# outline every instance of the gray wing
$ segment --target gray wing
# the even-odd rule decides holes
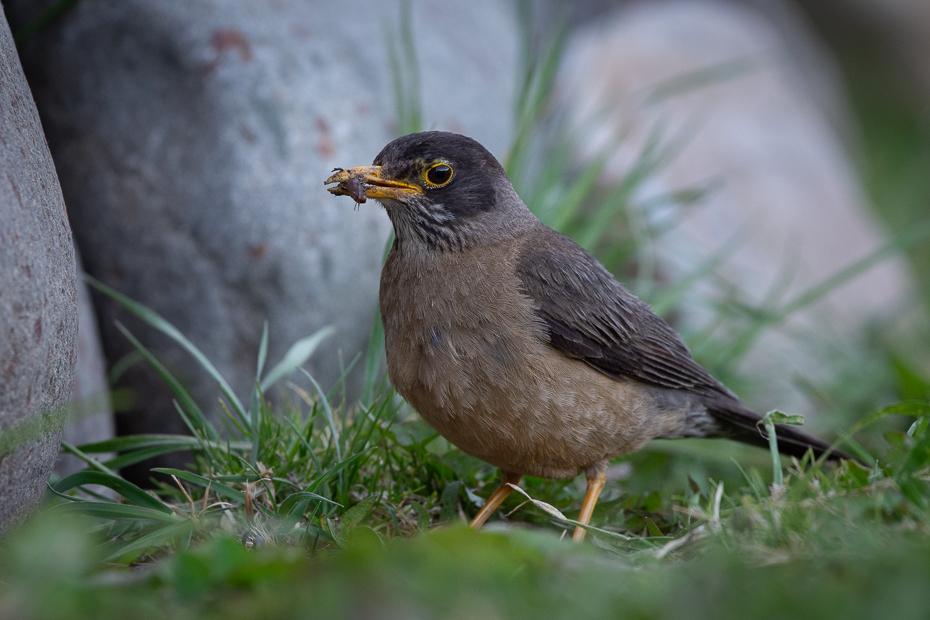
[[[517,271],[524,293],[536,302],[538,316],[547,327],[550,344],[568,356],[582,360],[606,375],[619,380],[632,379],[667,388],[680,389],[735,398],[730,391],[693,360],[687,347],[674,330],[645,304],[620,285],[596,259],[570,239],[541,225],[526,238],[518,259]]]

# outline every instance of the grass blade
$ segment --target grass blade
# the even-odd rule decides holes
[[[98,471],[84,470],[70,475],[56,482],[52,487],[56,493],[63,493],[75,487],[90,484],[104,486],[111,489],[133,504],[169,514],[173,514],[171,509],[156,498],[150,495],[137,486],[117,476]]]
[[[389,64],[392,78],[392,88],[395,101],[395,116],[397,120],[397,129],[400,136],[420,131],[422,127],[422,90],[413,34],[411,26],[413,22],[411,1],[403,0],[399,6],[400,20],[396,35],[393,28],[386,31],[386,39]]]
[[[65,441],[61,441],[61,450],[72,454],[80,459],[96,470],[112,476],[118,477],[117,473],[97,460],[90,456],[80,449]],[[110,452],[108,451],[100,451],[103,452]]]
[[[290,494],[279,506],[279,514],[286,515],[290,514],[294,507],[300,502],[304,500],[316,500],[325,502],[341,508],[342,505],[330,499],[314,493],[305,491]]]
[[[780,488],[784,486],[783,474],[777,440],[775,424],[798,425],[802,425],[804,420],[803,416],[795,415],[788,415],[776,410],[773,410],[766,413],[758,423],[763,425],[767,433],[773,465],[773,487]]]
[[[375,446],[367,450],[355,454],[348,457],[330,469],[319,478],[313,481],[307,488],[307,492],[318,487],[324,483],[329,481],[337,475],[344,469],[354,464],[377,449]]]
[[[155,510],[169,515],[173,515],[172,509],[137,486],[119,477],[96,471],[84,470],[70,475],[55,483],[51,488],[56,494],[61,495],[67,491],[80,486],[93,484],[108,487],[134,505]]]
[[[107,550],[111,552],[102,559],[103,562],[111,561],[121,556],[131,552],[140,550],[158,545],[165,541],[178,536],[182,536],[191,532],[194,527],[194,523],[191,519],[187,519],[178,523],[173,523],[157,529],[136,539],[121,543],[117,543],[107,547]]]
[[[310,502],[316,500],[342,507],[342,505],[329,499],[314,493],[306,492],[297,492],[287,497],[278,507],[278,516],[281,520],[280,532],[289,532],[294,526],[303,516],[306,512]]]
[[[835,289],[884,260],[903,252],[917,243],[930,237],[930,219],[918,225],[914,226],[871,254],[855,262],[802,293],[793,300],[782,307],[778,312],[778,316],[783,318],[815,302],[831,291]]]
[[[199,486],[208,487],[215,493],[228,498],[236,502],[243,503],[245,500],[243,492],[234,489],[225,484],[187,471],[168,468],[153,468],[152,471],[169,475],[173,475],[180,479]]]
[[[268,335],[268,322],[265,321],[259,348],[257,364],[256,379],[259,382],[264,371],[264,367],[267,357]]]
[[[850,429],[849,434],[853,435],[859,431],[885,417],[892,415],[902,415],[916,417],[930,415],[930,403],[919,401],[910,401],[908,402],[896,403],[876,410],[863,418]]]
[[[281,360],[260,383],[262,392],[266,392],[279,381],[297,370],[310,358],[321,342],[336,331],[331,327],[324,327],[312,335],[302,339],[293,344]]]
[[[171,447],[156,447],[154,448],[143,449],[122,454],[104,463],[104,465],[115,470],[130,466],[161,455],[180,451]]]
[[[381,378],[381,359],[384,348],[384,333],[380,307],[376,307],[375,316],[373,323],[365,358],[363,386],[361,398],[361,403],[366,407],[370,406],[373,401],[376,388]],[[382,258],[382,265],[386,260],[394,241],[394,234],[393,229],[386,242]]]
[[[280,531],[284,533],[290,532],[303,515],[306,514],[307,509],[311,500],[306,498],[299,498],[285,508],[286,499],[279,508],[278,514],[281,519]],[[287,498],[289,500],[295,496],[291,496]]]
[[[163,434],[140,434],[120,437],[103,441],[80,445],[80,450],[90,453],[122,452],[139,449],[154,447],[170,447],[176,450],[198,449],[203,444],[196,438],[185,435]],[[251,447],[251,443],[240,441],[210,441],[205,443],[213,449],[242,451],[247,450]]]
[[[229,401],[234,409],[243,419],[247,419],[247,414],[242,404],[229,385],[209,359],[173,325],[154,311],[109,287],[87,274],[83,274],[83,278],[86,283],[114,300],[148,324],[173,340],[188,352],[207,373],[216,381],[224,395]]]
[[[301,368],[300,370],[306,375],[313,385],[320,397],[320,401],[323,406],[324,413],[330,428],[333,435],[333,441],[338,461],[342,462],[339,433],[335,425],[333,413],[325,394],[317,382],[309,372]]]
[[[715,353],[711,362],[713,364],[742,357],[753,345],[766,328],[782,323],[791,315],[816,302],[831,292],[882,261],[903,252],[914,245],[930,236],[930,219],[911,228],[872,253],[844,268],[803,292],[789,302],[778,308],[756,312],[750,326],[725,346],[720,347]]]
[[[47,512],[70,514],[79,514],[107,520],[119,520],[123,519],[161,521],[171,523],[178,523],[178,518],[173,515],[154,509],[138,506],[111,503],[84,501],[56,505],[49,508]]]
[[[144,358],[155,370],[172,391],[178,401],[189,417],[189,422],[198,427],[204,434],[212,439],[217,439],[219,434],[200,409],[190,394],[183,386],[157,358],[121,323],[117,321],[116,326]]]
[[[371,405],[376,388],[380,378],[381,358],[384,347],[384,333],[380,310],[376,310],[375,318],[373,323],[365,359],[363,387],[361,401],[366,408]]]

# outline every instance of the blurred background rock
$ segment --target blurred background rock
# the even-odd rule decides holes
[[[930,19],[923,0],[817,2],[692,0],[537,2],[351,2],[126,0],[8,1],[4,3],[44,125],[87,272],[166,316],[204,352],[242,395],[251,387],[262,324],[269,323],[272,362],[295,340],[330,324],[339,330],[309,365],[326,389],[366,345],[374,317],[378,272],[390,224],[373,204],[354,211],[321,190],[329,169],[365,164],[394,136],[418,129],[443,129],[470,134],[511,165],[523,129],[556,135],[558,125],[574,139],[567,168],[580,174],[606,156],[596,195],[639,175],[645,146],[657,140],[667,152],[632,188],[624,221],[655,231],[628,262],[611,266],[651,302],[684,281],[674,305],[665,310],[686,333],[697,355],[756,407],[855,417],[921,386],[905,379],[924,363],[925,303],[930,297],[930,245],[925,240],[839,286],[785,320],[763,321],[828,278],[916,227],[930,215]],[[120,319],[188,383],[206,411],[218,397],[214,383],[183,353],[100,297],[94,299],[107,364],[130,360],[131,348],[113,324]],[[161,381],[140,363],[121,373],[119,385],[132,389],[135,404],[118,416],[118,432],[184,432]],[[527,124],[521,97],[533,58],[543,54],[546,41],[565,44],[539,118]],[[529,159],[546,160],[549,141],[537,140]],[[346,391],[350,400],[359,388],[352,374]],[[530,191],[528,175],[517,180],[518,189]],[[601,239],[629,238],[630,229]]]
[[[75,248],[78,329],[76,347],[76,360],[69,418],[63,429],[61,441],[76,446],[106,440],[116,436],[107,371],[108,363],[103,353],[98,324],[88,287],[81,277],[83,267],[79,253]],[[75,455],[61,451],[55,464],[55,472],[60,476],[66,476],[84,468],[86,464]],[[96,458],[106,461],[110,457],[105,454]]]
[[[262,3],[110,2],[80,1],[20,47],[62,182],[72,224],[88,273],[164,315],[199,347],[238,391],[250,390],[264,322],[270,326],[269,360],[276,361],[294,341],[332,324],[338,332],[309,367],[327,389],[366,346],[375,315],[378,277],[390,223],[377,207],[354,211],[322,190],[322,182],[334,166],[366,165],[400,129],[391,81],[404,78],[425,96],[409,105],[420,107],[430,127],[470,133],[500,154],[507,147],[515,88],[516,18],[509,6],[492,0],[456,5],[434,2],[417,3],[403,14],[397,2],[308,3],[301,0]],[[103,298],[96,299],[104,350],[111,365],[131,354],[132,347],[113,325],[119,319],[150,346],[177,376],[187,381],[199,403],[215,414],[218,391],[212,380],[184,353]],[[141,364],[125,371],[119,383],[132,389],[135,405],[116,418],[119,433],[186,432],[159,377]],[[402,31],[416,31],[421,73],[398,74],[408,64]],[[7,2],[13,23],[28,23],[41,7],[35,2]]]

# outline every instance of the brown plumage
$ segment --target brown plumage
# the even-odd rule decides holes
[[[603,484],[608,459],[637,450],[653,438],[726,437],[763,446],[768,444],[756,425],[760,417],[743,407],[736,396],[694,361],[678,333],[615,280],[599,262],[570,239],[544,226],[522,203],[497,160],[477,142],[454,133],[426,132],[398,138],[383,149],[372,166],[341,171],[326,180],[335,195],[364,182],[366,195],[384,204],[397,234],[381,275],[380,299],[389,375],[397,391],[441,434],[460,449],[501,469],[506,482],[516,483],[523,474],[557,479],[586,473],[589,487],[579,520],[586,524]],[[799,457],[811,449],[817,457],[849,458],[826,444],[787,426],[777,428],[780,450]],[[480,526],[511,489],[502,484],[472,523]]]

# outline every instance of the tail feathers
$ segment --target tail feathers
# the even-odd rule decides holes
[[[717,406],[708,404],[708,412],[719,422],[726,437],[749,444],[765,448],[769,447],[769,440],[764,427],[758,424],[762,417],[748,409],[728,404]],[[829,444],[787,425],[775,425],[778,447],[780,452],[801,459],[810,449],[818,459],[825,455],[827,460],[854,460],[861,463],[861,460],[835,448],[831,449]]]

